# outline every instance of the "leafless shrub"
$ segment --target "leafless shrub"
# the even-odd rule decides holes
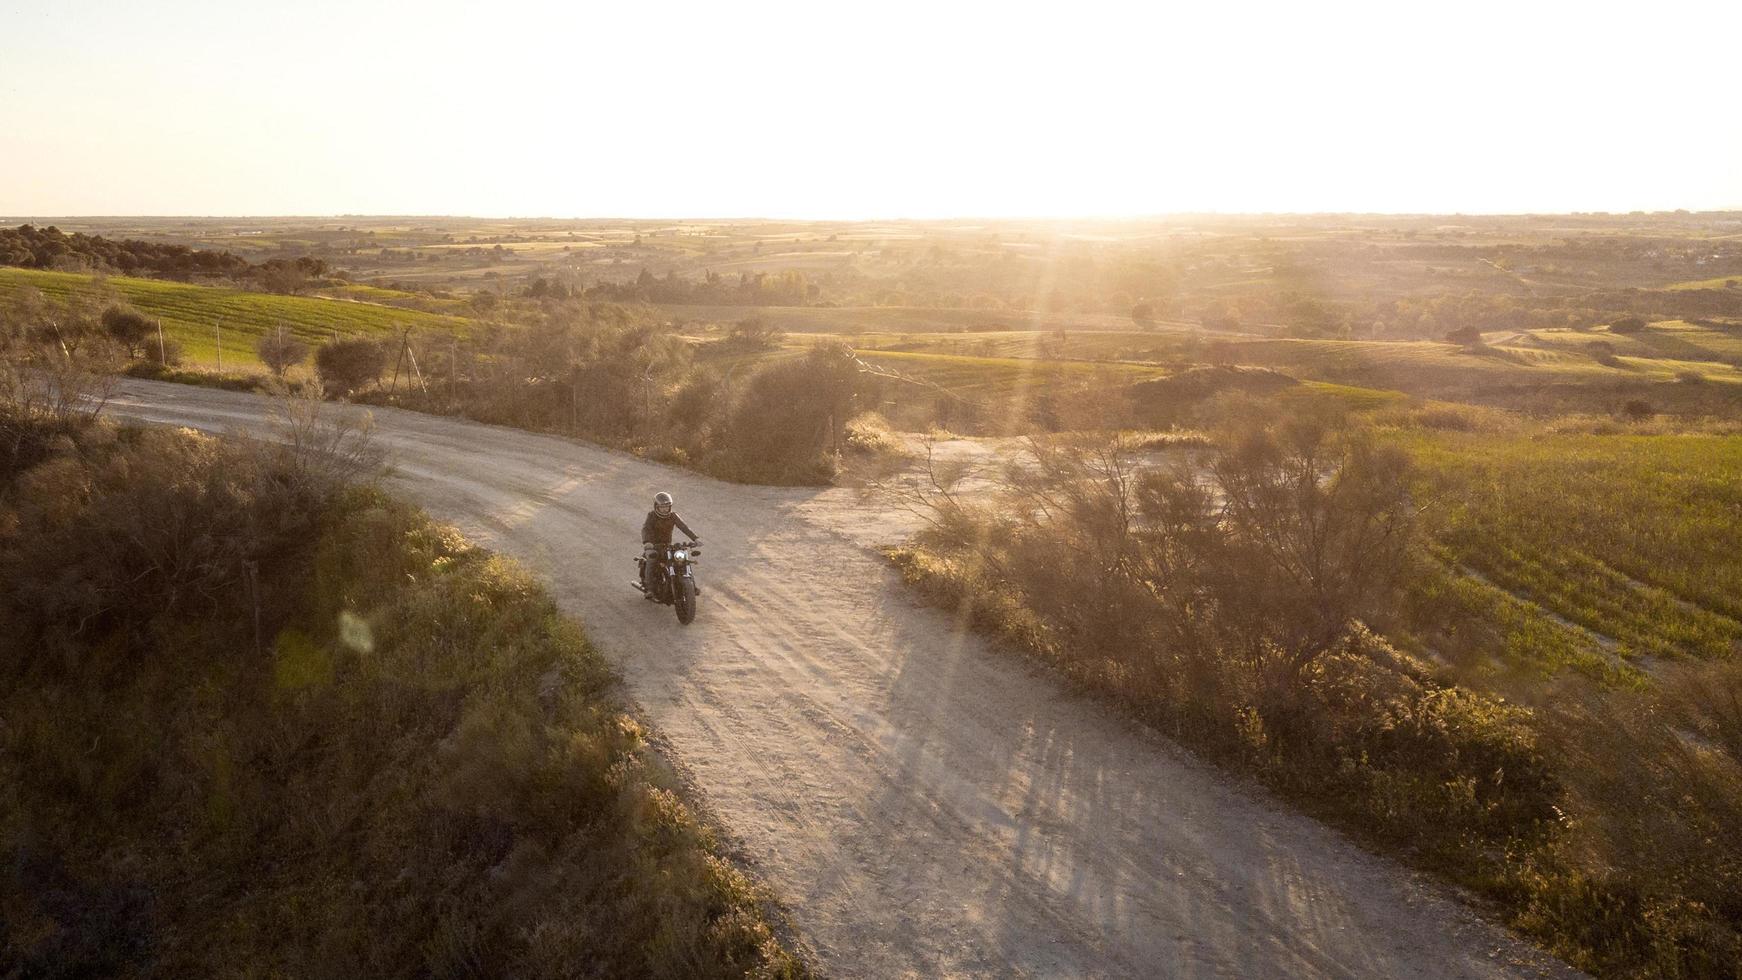
[[[0,333],[0,450],[7,454],[2,462],[9,471],[28,464],[28,444],[41,441],[46,433],[63,434],[78,430],[99,416],[113,393],[116,380],[113,372],[119,361],[115,351],[105,345],[88,342],[70,351],[47,337],[34,337]]]
[[[289,464],[288,470],[306,488],[323,493],[372,476],[380,471],[386,454],[373,440],[373,418],[368,412],[326,403],[318,379],[293,389],[276,381],[268,391],[276,400],[273,427],[278,446],[275,452]]]

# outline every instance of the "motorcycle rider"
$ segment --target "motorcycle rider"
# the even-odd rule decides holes
[[[641,534],[643,542],[642,582],[646,596],[654,597],[655,582],[654,575],[656,557],[662,549],[670,546],[674,527],[683,531],[693,543],[699,538],[683,521],[674,510],[672,494],[660,490],[654,497],[653,508],[648,514],[644,522]]]

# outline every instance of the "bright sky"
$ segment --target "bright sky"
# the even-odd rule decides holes
[[[1742,89],[1736,74],[1742,2],[1427,2],[952,3],[945,0],[775,3],[689,2],[304,2],[273,4],[210,0],[0,0],[0,215],[462,214],[484,216],[804,217],[1113,216],[1195,211],[1508,212],[1742,207]]]

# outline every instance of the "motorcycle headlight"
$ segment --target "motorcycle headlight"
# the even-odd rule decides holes
[[[675,552],[674,553],[674,559],[677,560],[682,561],[687,559],[687,552],[680,550]]]

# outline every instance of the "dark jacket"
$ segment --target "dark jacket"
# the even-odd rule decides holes
[[[642,528],[642,542],[660,545],[670,545],[674,526],[683,531],[692,541],[698,536],[684,523],[675,511],[661,517],[655,510],[649,512]]]

